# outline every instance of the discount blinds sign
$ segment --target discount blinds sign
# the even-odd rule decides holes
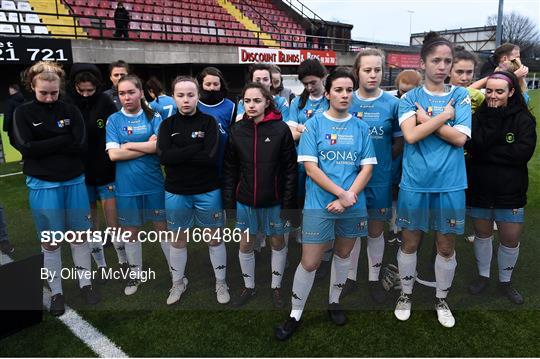
[[[336,52],[328,50],[323,51],[319,50],[272,49],[268,48],[255,48],[239,47],[239,64],[248,64],[261,62],[282,65],[298,65],[305,60],[311,58],[317,58],[323,65],[330,66],[337,66],[337,61]]]

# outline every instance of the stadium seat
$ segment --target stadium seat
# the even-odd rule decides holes
[[[4,10],[17,10],[16,6],[14,2],[9,0],[2,0],[1,3],[1,8]]]
[[[34,13],[28,13],[30,14],[26,14],[25,22],[29,24],[40,24],[41,22],[41,21],[38,15]]]
[[[17,7],[19,11],[27,12],[32,11],[32,8],[29,3],[24,1],[21,1],[17,3]]]
[[[34,26],[34,34],[44,34],[49,35],[49,32],[46,26]]]
[[[0,33],[15,33],[15,29],[14,29],[13,25],[9,24],[0,24]]]

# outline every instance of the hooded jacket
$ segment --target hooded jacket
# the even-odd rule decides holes
[[[469,197],[470,205],[474,207],[487,208],[515,209],[523,207],[527,203],[526,195],[528,187],[528,173],[527,164],[535,151],[536,139],[536,126],[535,119],[524,108],[516,107],[491,108],[484,102],[474,115],[472,123],[472,138],[468,146],[470,169],[468,174],[469,186]]]
[[[88,150],[84,158],[86,183],[95,186],[101,186],[115,181],[115,164],[110,159],[105,150],[106,140],[105,142],[106,131],[105,127],[107,119],[110,115],[116,112],[116,108],[113,102],[105,95],[97,90],[92,96],[86,97],[81,96],[75,89],[74,79],[77,74],[83,72],[90,72],[101,80],[101,75],[97,67],[92,64],[74,64],[70,74],[71,81],[67,90],[68,101],[72,103],[80,110],[84,120],[87,134]]]
[[[267,114],[261,122],[256,123],[245,114],[243,119],[232,126],[226,150],[223,171],[223,205],[225,209],[235,209],[237,201],[243,204],[256,208],[280,205],[284,209],[296,209],[297,169],[297,156],[294,142],[289,128],[282,118],[280,112],[276,111]]]

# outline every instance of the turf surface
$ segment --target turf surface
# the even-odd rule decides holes
[[[540,248],[537,234],[540,230],[540,156],[535,155],[529,166],[530,187],[526,218],[526,230],[523,236],[519,261],[513,279],[527,302],[518,308],[499,295],[494,284],[482,297],[473,297],[466,293],[466,285],[476,274],[472,246],[461,237],[457,241],[458,268],[449,302],[458,321],[454,329],[440,327],[433,309],[433,291],[417,285],[414,294],[413,315],[408,322],[398,322],[393,316],[393,297],[384,305],[372,305],[367,296],[365,247],[364,242],[359,269],[360,290],[341,301],[348,310],[349,323],[342,328],[330,324],[324,309],[328,290],[328,279],[316,282],[303,319],[305,323],[288,343],[277,343],[273,337],[273,328],[287,316],[287,310],[279,311],[271,310],[269,283],[269,249],[265,250],[264,257],[257,265],[258,296],[246,309],[238,310],[216,304],[206,248],[201,245],[190,246],[187,273],[190,283],[180,305],[171,308],[165,305],[170,280],[161,250],[157,244],[145,244],[143,252],[144,265],[156,271],[157,278],[142,285],[136,295],[127,298],[121,293],[123,284],[111,281],[101,288],[102,303],[93,308],[83,305],[74,281],[63,281],[68,304],[131,356],[416,356],[474,356],[491,357],[538,356],[540,345],[537,338],[540,328],[540,290],[538,286],[540,270],[537,264]],[[92,352],[77,339],[56,319],[46,314],[44,322],[0,341],[0,356],[92,356]],[[16,248],[15,258],[21,258],[39,250],[27,202],[27,193],[22,176],[0,178],[0,199],[6,209],[10,237]],[[236,245],[228,248],[229,263],[228,279],[233,295],[241,287]],[[285,274],[284,295],[289,298],[292,278],[299,256],[298,245],[291,243],[290,267]],[[540,91],[531,91],[531,105],[540,120]],[[0,167],[0,174],[19,170],[20,166],[12,164]],[[114,250],[106,249],[108,263],[116,268]],[[72,265],[69,249],[64,248],[64,265]],[[431,244],[428,240],[421,254],[422,258],[428,258]],[[390,260],[394,254],[395,248],[388,248],[385,257]],[[496,279],[496,263],[491,273]]]

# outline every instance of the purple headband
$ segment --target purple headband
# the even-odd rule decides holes
[[[501,73],[497,73],[497,74],[490,75],[487,80],[492,79],[499,79],[504,80],[508,83],[510,87],[508,88],[513,89],[514,87],[511,78]]]

